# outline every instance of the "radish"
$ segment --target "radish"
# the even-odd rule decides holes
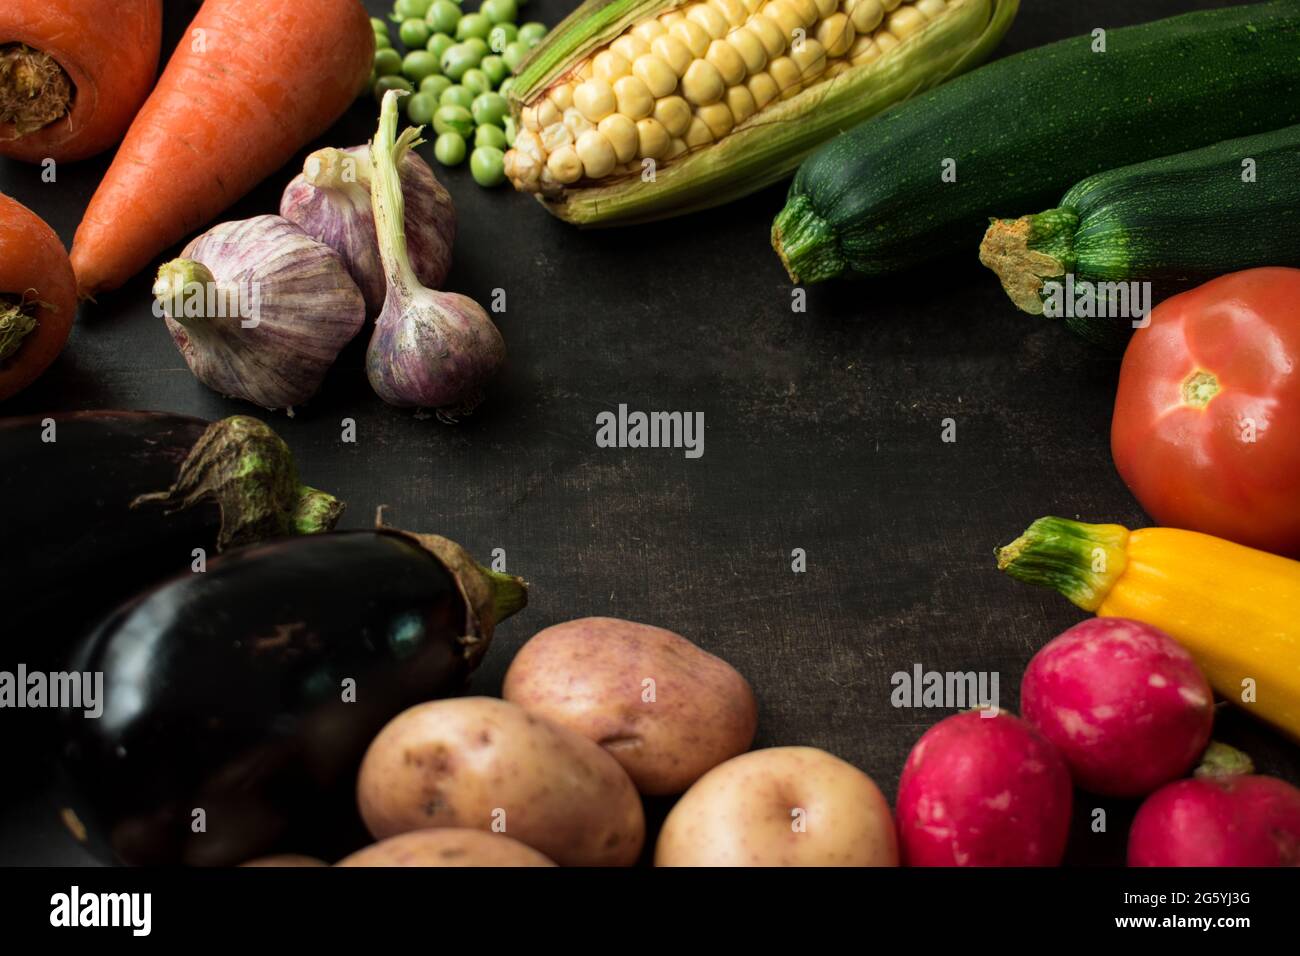
[[[1198,774],[1196,778],[1170,783],[1147,798],[1137,812],[1129,833],[1128,862],[1130,866],[1300,866],[1300,789],[1278,778],[1251,774],[1248,759],[1246,772]],[[1218,750],[1235,752],[1216,744],[1209,751],[1219,760]]]
[[[1044,646],[1031,660],[1021,681],[1021,714],[1061,751],[1078,786],[1093,793],[1121,797],[1140,797],[1185,774],[1208,744],[1213,722],[1212,689],[1189,653],[1165,633],[1147,624],[1121,618],[1092,618],[1071,628]]]
[[[1058,866],[1064,854],[1070,822],[1072,790],[1068,768],[1055,747],[1028,724],[1001,710],[994,716],[981,716],[982,711],[969,711],[946,718],[928,730],[914,746],[903,769],[898,792],[897,819],[903,863],[913,866]]]

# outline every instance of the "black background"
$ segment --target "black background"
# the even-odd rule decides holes
[[[364,334],[343,353],[318,396],[291,419],[214,395],[188,372],[150,302],[150,270],[84,308],[66,352],[36,384],[2,409],[7,415],[101,407],[169,410],[211,418],[256,413],[272,423],[294,449],[305,481],[345,498],[344,527],[365,526],[384,503],[388,522],[459,540],[482,559],[504,548],[509,569],[532,582],[530,608],[500,628],[472,692],[495,694],[513,653],[529,636],[552,623],[586,615],[614,615],[675,629],[733,664],[753,683],[760,705],[759,745],[821,746],[869,772],[891,799],[903,761],[916,738],[945,712],[892,708],[890,675],[919,663],[928,669],[999,671],[1003,707],[1015,708],[1020,672],[1037,647],[1085,615],[1054,593],[1023,587],[996,572],[991,552],[1047,513],[1140,526],[1146,522],[1113,469],[1107,440],[1118,362],[1050,322],[1016,312],[975,254],[937,261],[929,269],[870,283],[833,283],[808,289],[806,313],[792,312],[792,288],[767,241],[771,217],[782,207],[784,185],[694,217],[617,231],[577,232],[507,188],[486,191],[473,184],[466,169],[434,168],[453,193],[460,214],[455,266],[446,286],[487,303],[496,288],[505,289],[508,311],[496,318],[509,347],[508,366],[473,417],[453,426],[384,405],[367,387],[363,366]],[[998,56],[1101,27],[1124,25],[1223,4],[1195,0],[1026,1]],[[634,409],[704,411],[707,435],[702,459],[687,461],[680,450],[596,448],[595,416],[622,403]],[[0,189],[41,214],[68,244],[109,157],[60,167],[56,184],[41,183],[39,168],[0,159]],[[0,863],[76,862],[83,857],[42,808],[15,812],[0,824]],[[1130,806],[1079,794],[1070,860],[1120,863]],[[237,219],[276,211],[280,191],[311,147],[356,144],[370,137],[377,110],[361,99],[326,137],[304,151],[223,217]],[[1221,710],[1217,736],[1250,749],[1263,769],[1298,781],[1296,749],[1247,718]],[[164,50],[172,49],[197,3],[168,2]],[[573,3],[533,0],[520,17],[555,24]],[[1108,834],[1087,829],[1088,809],[1111,810]],[[791,549],[807,550],[807,573],[791,573]],[[341,420],[357,421],[355,444],[343,444]],[[956,443],[941,441],[942,419],[956,420]]]

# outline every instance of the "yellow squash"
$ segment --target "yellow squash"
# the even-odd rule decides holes
[[[1130,530],[1118,525],[1096,525],[1047,516],[1033,523],[1020,538],[997,551],[998,567],[1018,579],[1056,589],[1080,607],[1095,614],[1136,619],[1162,629],[1190,651],[1218,693],[1300,741],[1300,563],[1200,533],[1164,528]]]

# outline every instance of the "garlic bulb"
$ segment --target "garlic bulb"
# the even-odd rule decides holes
[[[308,155],[302,172],[287,185],[280,203],[280,215],[300,226],[308,235],[338,251],[365,298],[368,318],[376,316],[384,305],[386,278],[378,245],[370,192],[372,175],[368,144],[344,149],[326,148]],[[427,161],[410,150],[404,156],[399,169],[405,206],[404,225],[411,264],[422,285],[439,288],[448,274],[456,228],[456,211],[449,193],[436,178]]]
[[[420,128],[409,128],[396,137],[398,91],[389,91],[384,98],[378,131],[371,146],[372,199],[379,245],[387,279],[387,295],[368,348],[366,366],[371,386],[384,401],[397,406],[435,408],[445,420],[471,411],[482,398],[484,384],[499,368],[505,359],[505,345],[500,333],[481,306],[467,296],[425,288],[412,266],[402,225],[404,201],[397,170],[405,155],[419,141]]]
[[[222,394],[244,399],[269,409],[294,407],[313,396],[338,353],[365,324],[365,301],[336,252],[306,235],[299,227],[278,216],[266,215],[221,224],[188,243],[180,257],[161,266],[154,286],[155,312],[162,315],[183,357],[198,380]]]

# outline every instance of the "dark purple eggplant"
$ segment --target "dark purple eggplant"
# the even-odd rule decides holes
[[[480,568],[458,545],[441,537],[382,529],[331,533],[232,550],[201,573],[179,576],[120,609],[84,640],[71,660],[74,670],[103,673],[103,713],[97,720],[70,709],[61,713],[66,735],[62,761],[70,787],[63,817],[98,852],[129,864],[229,865],[281,850],[333,858],[365,842],[355,803],[356,774],[367,746],[387,721],[410,705],[461,691],[488,646],[495,624],[526,604],[526,585],[519,579]],[[205,832],[195,832],[196,810],[204,816]]]
[[[270,428],[253,417],[237,416],[214,423],[180,415],[130,411],[99,411],[0,419],[0,525],[4,547],[0,551],[0,602],[6,622],[0,638],[0,670],[23,662],[29,669],[54,670],[75,639],[136,592],[190,567],[197,547],[209,558],[226,548],[292,534],[330,530],[342,512],[342,504],[331,496],[299,484],[290,450]]]

